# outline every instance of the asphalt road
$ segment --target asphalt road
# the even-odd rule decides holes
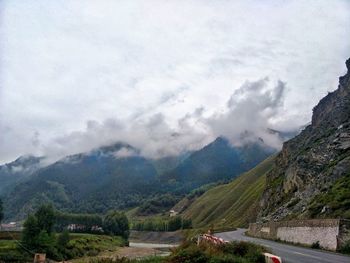
[[[249,237],[244,235],[245,229],[239,229],[236,231],[218,233],[214,235],[228,241],[236,240],[240,241],[240,240],[253,242],[264,246],[271,250],[274,254],[282,258],[282,263],[350,263],[350,257],[335,253],[311,249],[289,245],[267,240]]]

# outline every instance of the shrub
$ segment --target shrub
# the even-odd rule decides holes
[[[168,263],[192,262],[211,263],[221,263],[238,262],[245,263],[261,263],[265,262],[264,256],[262,254],[264,248],[260,246],[246,242],[233,242],[222,245],[213,245],[209,243],[203,242],[198,246],[194,243],[186,242],[180,246],[181,247],[176,248],[166,261]]]
[[[123,238],[128,239],[129,235],[129,223],[127,217],[122,213],[115,211],[110,211],[106,216],[103,222],[103,228],[105,232],[109,234],[122,236]]]
[[[311,248],[314,249],[320,249],[321,247],[319,241],[312,243]]]
[[[166,262],[171,263],[204,263],[209,261],[209,258],[202,249],[194,245],[193,246],[183,247],[181,247],[173,252],[171,256],[168,258]]]
[[[339,251],[342,253],[349,254],[350,254],[350,240],[347,240],[349,241],[345,242],[344,246],[343,244],[342,246]]]

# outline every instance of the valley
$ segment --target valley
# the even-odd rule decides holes
[[[174,0],[126,1],[44,1],[2,0],[0,7],[0,263],[282,263],[350,263],[350,0],[276,1],[178,1]]]

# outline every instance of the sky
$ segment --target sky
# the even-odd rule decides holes
[[[97,1],[83,0],[68,1],[58,0],[1,0],[0,5],[0,163],[4,163],[26,154],[44,155],[56,160],[67,155],[87,151],[97,147],[119,141],[128,143],[139,149],[142,155],[152,159],[198,149],[220,136],[226,136],[234,146],[261,138],[270,146],[280,149],[282,141],[270,133],[268,129],[287,131],[294,130],[310,122],[313,107],[329,92],[337,88],[339,76],[345,73],[345,61],[350,55],[350,0],[271,1],[175,0],[123,1],[101,0]]]

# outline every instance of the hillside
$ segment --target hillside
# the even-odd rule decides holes
[[[53,203],[57,209],[79,212],[103,213],[112,207],[121,209],[125,207],[131,207],[139,204],[142,199],[157,191],[159,188],[157,181],[157,174],[151,162],[140,156],[119,156],[120,152],[125,152],[125,149],[132,150],[131,146],[123,144],[117,144],[110,146],[97,149],[89,153],[73,155],[65,158],[53,164],[39,170],[24,182],[17,184],[5,200],[5,209],[7,217],[22,218],[41,204],[47,202]]]
[[[248,222],[255,221],[257,213],[258,202],[263,192],[265,185],[266,173],[271,170],[274,160],[274,156],[273,156],[261,162],[258,166],[243,174],[228,184],[220,185],[212,188],[196,199],[192,200],[185,199],[180,202],[175,209],[185,209],[182,213],[185,217],[192,219],[193,224],[195,228],[206,227],[212,225],[216,228],[220,228],[246,226]]]
[[[4,195],[6,219],[21,219],[43,203],[51,203],[60,210],[78,213],[104,213],[110,209],[118,209],[122,210],[137,207],[139,215],[149,215],[167,211],[185,194],[195,188],[208,183],[214,183],[231,179],[239,173],[250,169],[257,163],[271,154],[271,149],[259,144],[252,144],[237,148],[232,147],[226,139],[219,138],[213,142],[199,150],[173,157],[168,157],[156,160],[148,159],[141,156],[138,150],[127,144],[119,143],[95,149],[89,152],[68,156],[46,167],[41,167],[37,164],[37,169],[22,169],[20,174],[27,180],[17,180],[13,173],[8,176],[4,173],[0,173],[0,180],[7,182],[7,191]],[[12,172],[12,166],[18,169],[18,161],[1,169]]]
[[[343,217],[350,218],[350,192],[349,188],[350,168],[350,58],[346,63],[348,73],[339,79],[339,88],[324,97],[313,110],[312,123],[303,130],[299,135],[285,143],[282,150],[276,159],[275,166],[267,176],[267,186],[264,192],[261,202],[259,217],[260,221],[285,219],[290,218]]]
[[[8,192],[12,189],[14,185],[29,177],[41,167],[40,162],[42,158],[29,155],[27,156],[22,156],[18,158],[14,161],[0,166],[0,196]]]
[[[164,180],[180,182],[186,190],[190,190],[206,184],[214,182],[230,180],[242,173],[247,171],[275,152],[274,150],[259,142],[245,145],[241,147],[235,147],[230,144],[229,141],[222,137],[219,137],[213,142],[200,150],[193,153],[173,170],[161,177]]]

